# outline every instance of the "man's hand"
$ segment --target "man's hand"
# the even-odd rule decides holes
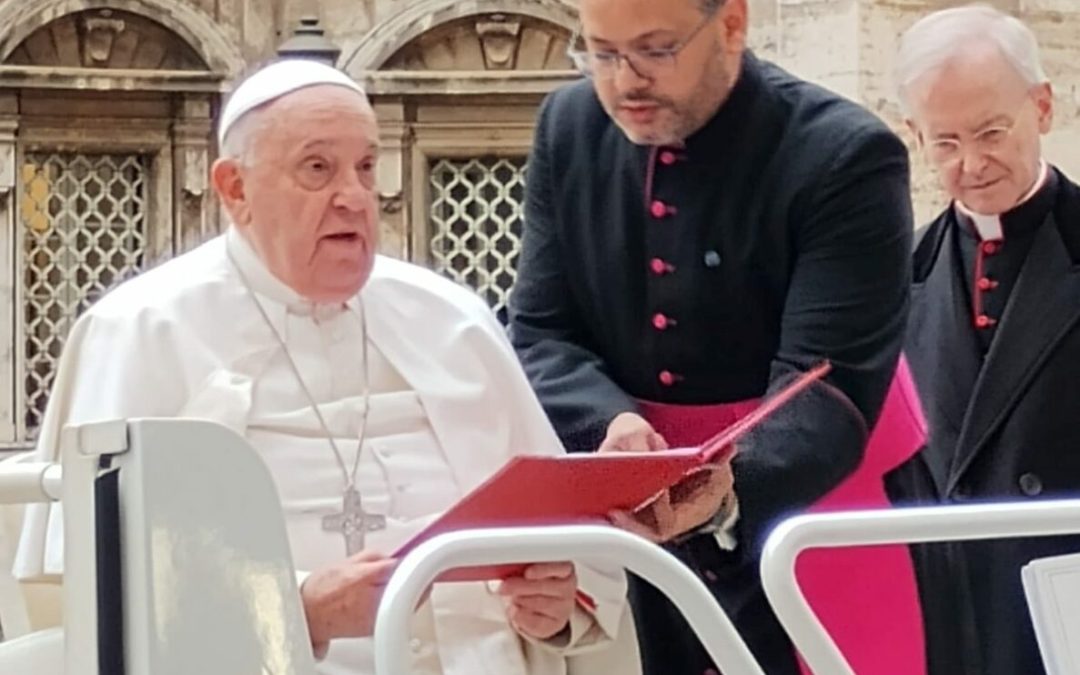
[[[612,524],[658,543],[666,542],[705,523],[718,513],[734,503],[734,483],[730,462],[718,465],[708,465],[690,473],[680,482],[633,512],[615,511],[610,514]]]
[[[622,451],[634,451],[641,452],[668,449],[668,445],[665,439],[642,417],[635,413],[628,412],[617,415],[608,426],[606,437],[599,447],[599,452]]]
[[[512,624],[519,633],[540,640],[544,640],[554,637],[568,625],[576,600],[577,580],[573,565],[569,562],[533,564],[526,568],[521,576],[507,579],[502,582],[498,591],[507,601],[507,614]]]
[[[363,551],[341,562],[314,572],[304,582],[300,591],[312,643],[318,650],[325,647],[333,639],[345,637],[365,637],[373,634],[376,613],[381,596],[397,562],[372,552]]]

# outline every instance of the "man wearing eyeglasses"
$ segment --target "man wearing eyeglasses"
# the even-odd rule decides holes
[[[523,247],[509,313],[512,341],[561,439],[573,451],[643,451],[698,443],[823,359],[832,361],[833,372],[740,443],[735,461],[668,493],[641,513],[613,515],[617,523],[666,545],[706,581],[769,674],[798,672],[794,654],[763,595],[757,569],[765,535],[779,520],[833,493],[861,464],[868,432],[878,419],[898,358],[908,311],[911,223],[907,153],[902,143],[868,111],[755,58],[746,48],[747,0],[580,0],[581,29],[570,54],[587,78],[552,94],[542,107],[529,168]],[[699,675],[716,671],[680,615],[652,589],[638,584],[632,595],[646,670],[653,675]],[[905,600],[888,617],[897,635],[920,634],[910,558],[901,548],[879,571]],[[861,669],[860,673],[918,673],[893,663],[894,670]],[[864,599],[866,613],[880,615],[878,602]],[[871,481],[885,502],[880,472]],[[852,609],[847,618],[877,626]],[[879,651],[876,665],[893,661]]]
[[[924,231],[915,251],[912,316],[905,347],[929,420],[928,448],[889,478],[894,498],[928,504],[1077,497],[1080,479],[1080,188],[1042,158],[1040,137],[1051,129],[1054,102],[1033,33],[1019,21],[988,7],[967,7],[931,14],[904,34],[896,65],[900,99],[917,140],[953,201]],[[915,549],[926,622],[931,671],[937,675],[1009,675],[1044,672],[1021,584],[1021,567],[1033,558],[1080,551],[1080,538],[1070,537],[920,546]]]

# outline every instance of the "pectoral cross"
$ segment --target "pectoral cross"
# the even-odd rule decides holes
[[[351,556],[361,551],[364,547],[366,533],[386,529],[386,518],[381,515],[368,513],[363,510],[361,496],[355,487],[351,486],[344,492],[342,512],[325,516],[322,520],[322,529],[327,532],[336,532],[342,534],[345,540],[347,556]]]

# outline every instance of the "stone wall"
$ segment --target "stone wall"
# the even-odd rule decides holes
[[[576,0],[33,0],[0,0],[0,54],[9,66],[86,66],[63,56],[77,53],[81,47],[64,44],[64,35],[76,35],[57,19],[81,10],[110,7],[120,16],[141,15],[175,34],[177,45],[186,42],[219,79],[219,92],[226,93],[234,79],[272,57],[302,16],[319,16],[330,41],[342,49],[338,65],[368,85],[385,117],[389,154],[383,168],[385,196],[393,202],[384,223],[388,253],[413,257],[423,204],[414,204],[421,191],[410,188],[409,142],[416,129],[416,102],[438,100],[439,110],[453,110],[458,129],[499,120],[499,109],[517,126],[532,124],[527,113],[545,92],[571,76],[561,55],[567,31],[573,28]],[[890,75],[899,34],[925,12],[959,3],[949,0],[750,0],[752,46],[759,54],[867,106],[911,143],[895,102]],[[1080,4],[1080,0],[993,0],[996,6],[1019,15],[1035,30],[1043,47],[1047,70],[1055,84],[1057,111],[1055,130],[1046,141],[1046,155],[1074,176],[1080,176]],[[925,221],[945,203],[934,175],[919,153],[913,153],[914,202],[918,221]],[[509,27],[489,24],[495,31],[486,35],[479,23],[501,12],[512,17],[512,36],[531,56],[497,63],[491,55],[507,46],[497,44]],[[477,153],[505,151],[508,144],[495,133],[478,133]],[[72,84],[84,89],[85,82],[70,67],[66,74]],[[131,89],[131,80],[117,76],[117,88]],[[23,43],[37,30],[37,38],[29,51]],[[164,80],[151,82],[159,91],[171,85]],[[55,43],[55,61],[50,61],[49,38]],[[211,113],[221,97],[208,96]],[[53,26],[50,36],[41,36],[45,25]],[[0,96],[9,80],[0,79]],[[482,142],[486,136],[494,139],[488,148]],[[522,139],[520,127],[513,143]]]
[[[0,445],[25,442],[36,403],[27,404],[20,367],[30,368],[28,337],[37,330],[24,324],[26,296],[19,280],[27,263],[19,234],[33,224],[19,181],[27,151],[136,153],[148,162],[147,257],[155,260],[189,248],[215,234],[223,221],[205,176],[216,149],[212,127],[221,103],[236,79],[271,58],[302,17],[315,15],[341,53],[337,65],[366,84],[380,113],[383,150],[379,179],[384,252],[438,267],[448,256],[434,242],[452,228],[432,212],[437,203],[436,167],[450,167],[455,178],[499,164],[520,196],[520,167],[530,145],[537,106],[544,93],[575,77],[563,51],[576,22],[576,0],[0,0],[0,266],[16,271],[0,281],[0,358]],[[761,55],[869,107],[910,142],[893,97],[890,76],[898,35],[923,13],[958,3],[951,0],[749,0],[751,15],[751,45]],[[990,0],[1025,19],[1038,35],[1056,92],[1056,130],[1046,141],[1046,155],[1077,179],[1080,172],[1080,0]],[[918,221],[926,221],[944,203],[933,174],[919,156],[914,157],[914,198]],[[470,275],[479,267],[468,245],[458,242],[454,260],[468,259]],[[510,272],[512,253],[500,253],[498,275]],[[504,221],[500,241],[514,242]]]
[[[571,22],[577,0],[33,0],[0,0],[0,21],[12,34],[32,16],[53,17],[78,9],[106,6],[143,13],[172,27],[185,25],[189,36],[202,36],[211,24],[229,45],[216,49],[239,57],[242,70],[252,68],[271,56],[303,15],[319,15],[330,39],[342,48],[340,65],[356,76],[380,67],[397,49],[428,31],[456,18],[495,12],[519,13],[556,24]],[[907,138],[893,96],[889,75],[898,35],[925,12],[962,3],[951,0],[749,0],[752,21],[751,44],[763,56],[868,106]],[[1056,131],[1046,141],[1046,155],[1075,176],[1080,176],[1080,27],[1080,0],[991,0],[991,4],[1022,17],[1036,32],[1043,47],[1046,66],[1057,91]],[[926,218],[943,203],[933,175],[919,156],[914,158],[915,203],[920,220]],[[11,36],[0,34],[0,52]],[[229,65],[230,75],[237,72],[235,62]]]
[[[968,4],[949,0],[750,0],[753,16],[753,43],[760,52],[796,73],[824,85],[863,104],[886,120],[911,145],[912,141],[903,124],[894,95],[890,73],[900,34],[921,16],[937,9]],[[1055,131],[1045,139],[1045,155],[1075,178],[1080,177],[1080,0],[995,0],[988,3],[1018,16],[1032,28],[1040,41],[1045,66],[1056,92]],[[914,202],[919,223],[928,219],[945,203],[934,174],[917,152],[913,156]]]

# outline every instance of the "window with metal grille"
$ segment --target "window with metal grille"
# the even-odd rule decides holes
[[[61,152],[27,152],[22,165],[20,214],[22,238],[22,302],[23,308],[20,437],[32,440],[40,425],[63,343],[75,319],[107,290],[143,269],[146,246],[146,209],[150,158],[132,154],[96,154]]]
[[[506,301],[516,278],[516,265],[521,246],[526,165],[526,157],[489,157],[476,158],[434,158],[429,165],[430,195],[429,213],[430,253],[434,268],[451,278],[476,290],[497,313],[501,321],[506,322]]]

